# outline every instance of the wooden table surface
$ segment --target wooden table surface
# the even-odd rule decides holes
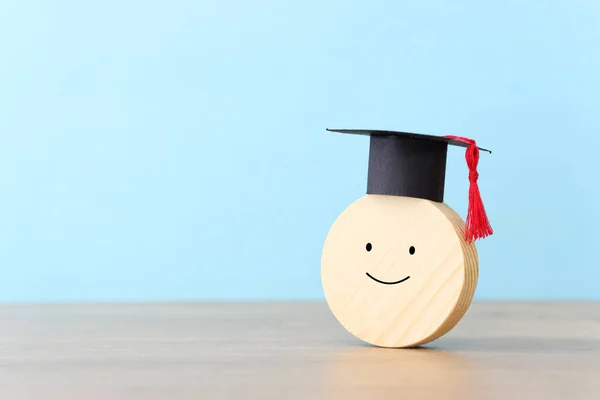
[[[246,303],[7,305],[0,306],[0,399],[196,399],[511,399],[600,399],[600,304],[474,304],[454,331],[423,349],[407,350],[382,349],[365,345],[352,337],[333,318],[325,303]]]

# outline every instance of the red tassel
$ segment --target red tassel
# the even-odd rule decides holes
[[[476,144],[475,140],[457,136],[447,135],[446,138],[468,144],[469,145],[466,151],[466,159],[469,170],[469,183],[470,181],[469,195],[468,212],[466,220],[466,227],[465,238],[468,243],[478,239],[484,238],[493,234],[493,230],[488,220],[484,206],[481,197],[477,182],[479,175],[477,171],[477,167],[479,159],[479,149]]]

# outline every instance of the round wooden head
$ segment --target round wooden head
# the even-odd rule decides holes
[[[417,198],[398,196],[368,194],[351,205],[340,215],[331,228],[324,245],[321,263],[322,284],[327,302],[334,315],[347,330],[361,340],[380,347],[415,347],[439,338],[455,326],[469,307],[476,287],[478,272],[478,260],[475,244],[465,242],[465,225],[460,216],[444,203]]]

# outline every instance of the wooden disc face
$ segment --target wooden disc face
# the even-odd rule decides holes
[[[334,315],[347,330],[360,339],[377,346],[388,347],[411,347],[426,343],[443,335],[455,326],[466,311],[473,297],[477,280],[478,261],[475,246],[464,241],[464,221],[446,204],[420,199],[396,196],[366,195],[348,207],[335,221],[326,239],[322,255],[321,270],[323,290],[329,306]]]

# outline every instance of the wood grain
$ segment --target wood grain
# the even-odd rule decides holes
[[[459,325],[445,336],[421,349],[385,349],[366,345],[342,329],[324,303],[192,303],[176,304],[0,305],[0,398],[4,400],[39,399],[133,399],[333,399],[512,399],[598,399],[600,394],[600,304],[553,303],[545,304],[473,304]]]
[[[322,283],[326,299],[334,315],[347,330],[365,342],[382,347],[412,347],[430,342],[445,334],[456,325],[469,307],[476,287],[478,274],[478,261],[475,243],[465,243],[465,225],[460,216],[444,203],[400,196],[366,195],[352,204],[340,215],[331,228],[324,245],[321,266]],[[383,284],[374,280],[368,273],[385,282],[398,282],[401,278],[406,280],[396,284]]]

